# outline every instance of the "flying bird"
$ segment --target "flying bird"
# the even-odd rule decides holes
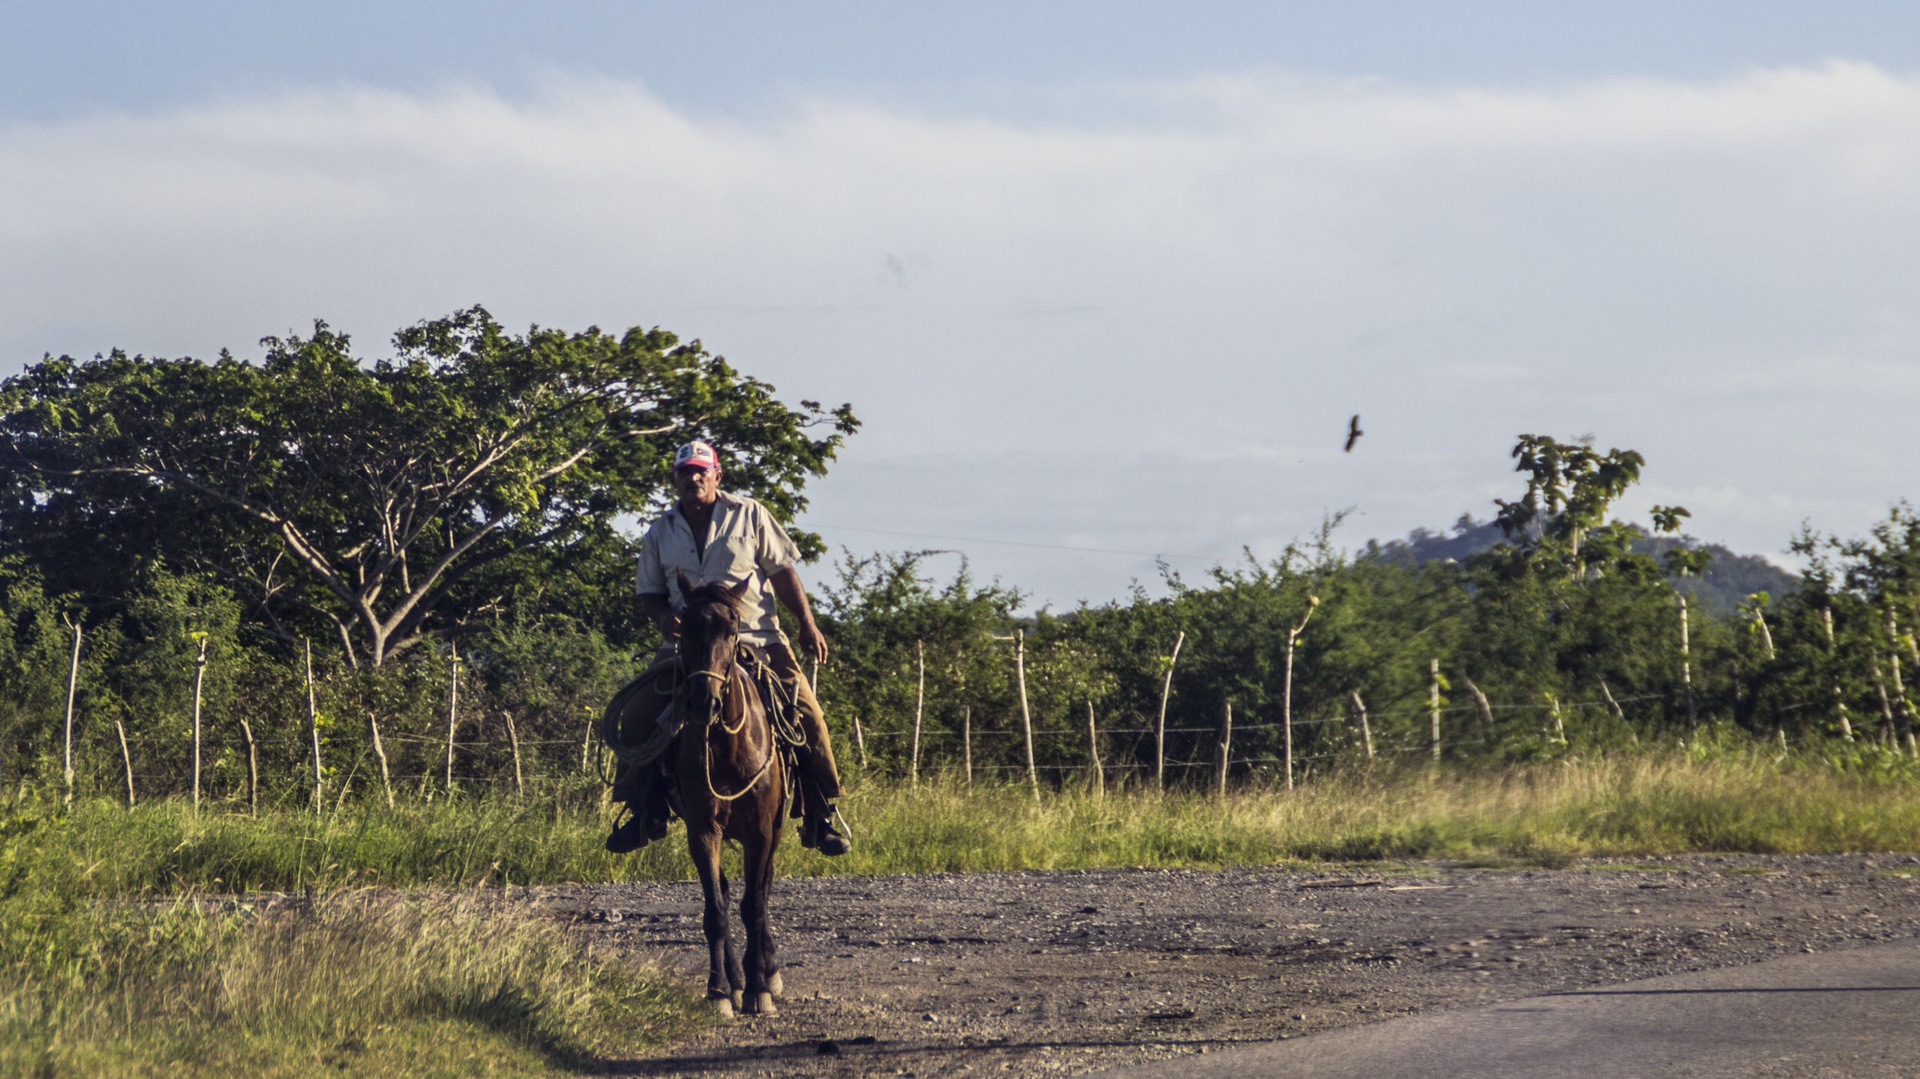
[[[1360,418],[1357,413],[1350,418],[1348,431],[1343,452],[1350,453],[1363,433],[1359,424]]]

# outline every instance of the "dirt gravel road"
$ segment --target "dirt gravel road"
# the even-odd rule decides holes
[[[1324,869],[1244,868],[1214,872],[1133,870],[796,879],[779,881],[774,910],[787,990],[779,1016],[715,1025],[650,1058],[611,1063],[608,1074],[840,1076],[1080,1073],[1429,1011],[1920,936],[1920,856],[1692,856],[1542,869],[1478,869],[1418,863]],[[704,987],[705,963],[696,884],[640,884],[533,888],[534,899],[605,943],[655,957]]]

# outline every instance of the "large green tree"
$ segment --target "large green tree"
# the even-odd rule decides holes
[[[823,471],[858,423],[847,406],[785,405],[769,385],[661,329],[507,332],[481,307],[400,330],[392,358],[356,359],[347,337],[318,322],[310,337],[266,338],[263,362],[152,359],[118,352],[89,362],[49,358],[0,385],[0,553],[19,552],[44,570],[52,586],[109,605],[139,564],[153,558],[217,576],[247,600],[258,624],[286,642],[311,631],[332,634],[353,664],[376,667],[435,632],[458,631],[511,604],[592,605],[617,592],[631,546],[619,524],[664,504],[670,445],[697,436],[719,446],[732,487],[754,495],[785,519],[804,507],[803,484]]]

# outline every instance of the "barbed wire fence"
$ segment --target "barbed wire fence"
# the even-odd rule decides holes
[[[1495,719],[1525,715],[1541,744],[1569,744],[1569,718],[1594,715],[1625,719],[1625,706],[1666,700],[1660,693],[1617,697],[1602,684],[1602,696],[1587,700],[1493,701],[1468,678],[1474,704],[1444,703],[1437,659],[1428,706],[1368,710],[1358,689],[1350,692],[1351,707],[1321,701],[1298,713],[1284,700],[1272,710],[1292,714],[1290,722],[1234,715],[1228,700],[1219,725],[1167,725],[1136,720],[1103,727],[1089,697],[1084,731],[1076,734],[1072,716],[1042,726],[1028,708],[999,727],[979,723],[984,711],[972,702],[948,702],[964,717],[958,730],[932,723],[923,677],[916,687],[914,712],[896,725],[861,727],[859,714],[828,718],[859,745],[857,772],[919,780],[922,774],[946,773],[970,783],[978,776],[1059,787],[1084,779],[1104,789],[1108,777],[1138,785],[1176,781],[1223,791],[1231,780],[1291,783],[1337,763],[1429,757],[1436,764],[1448,755],[1517,741],[1518,735],[1494,738]],[[398,790],[426,800],[482,790],[575,786],[611,779],[610,751],[598,742],[598,709],[580,709],[578,737],[524,736],[511,710],[471,692],[462,700],[459,660],[452,660],[443,705],[444,733],[383,728],[376,712],[352,725],[322,714],[317,695],[339,696],[325,679],[297,687],[302,699],[288,709],[306,723],[261,733],[243,716],[211,739],[217,754],[205,754],[209,733],[197,722],[183,739],[150,732],[129,734],[118,718],[76,743],[72,719],[65,724],[61,755],[119,756],[118,768],[93,766],[96,788],[104,774],[125,787],[126,801],[180,792],[178,780],[141,792],[139,759],[191,753],[191,789],[199,791],[204,768],[218,767],[228,779],[228,801],[243,801],[257,814],[263,777],[262,754],[278,764],[282,801],[309,800],[316,814],[345,805],[360,780],[393,807]],[[1293,752],[1293,734],[1310,732],[1309,752]],[[1012,663],[1024,699],[1026,672],[1017,650]],[[246,784],[239,788],[237,757],[244,736]],[[1427,719],[1425,737],[1411,735],[1421,717]],[[405,762],[395,769],[389,747]]]

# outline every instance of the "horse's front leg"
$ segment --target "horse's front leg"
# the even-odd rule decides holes
[[[730,898],[727,879],[721,867],[721,835],[716,831],[700,831],[690,819],[688,831],[689,852],[702,884],[704,901],[703,928],[710,953],[708,998],[723,1017],[731,1018],[743,1003],[743,974],[728,931]]]
[[[743,842],[743,894],[741,909],[746,938],[745,954],[747,977],[746,1011],[751,1014],[770,1016],[778,1013],[773,999],[781,990],[777,951],[770,925],[769,903],[773,870],[773,855],[779,832],[773,831],[771,838],[756,834]]]

